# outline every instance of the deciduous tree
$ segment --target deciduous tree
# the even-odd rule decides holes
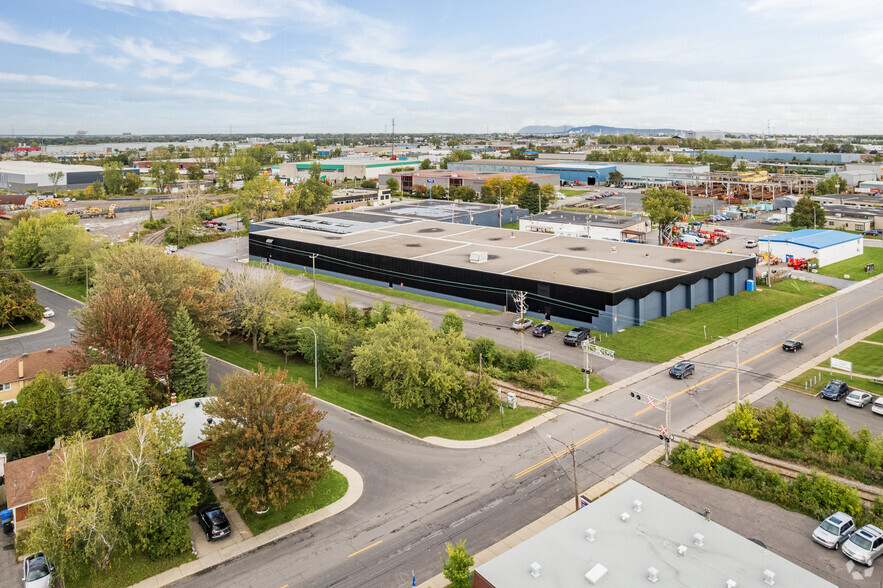
[[[118,161],[113,161],[106,163],[103,167],[103,175],[104,188],[108,195],[112,196],[121,194],[123,190],[124,177],[123,176],[123,164]]]
[[[650,188],[642,198],[643,209],[654,223],[659,224],[659,242],[663,243],[676,220],[690,213],[691,207],[691,198],[678,190],[663,188]]]
[[[121,287],[117,287],[92,297],[87,305],[78,312],[79,323],[74,336],[76,346],[73,353],[74,364],[80,371],[97,364],[112,364],[125,369],[143,369],[146,377],[154,382],[168,374],[170,368],[172,343],[168,337],[167,324],[158,302],[154,302],[144,290],[133,292]]]
[[[221,279],[221,289],[229,295],[230,304],[227,312],[231,327],[252,340],[253,352],[257,352],[258,343],[264,341],[272,334],[275,324],[286,310],[292,299],[292,292],[283,285],[281,272],[274,270],[251,271],[244,269],[235,272],[227,271]]]
[[[318,428],[325,415],[307,395],[307,387],[302,381],[296,384],[286,380],[286,372],[269,373],[262,369],[256,373],[236,373],[223,379],[219,389],[212,388],[214,398],[205,404],[205,412],[216,419],[204,432],[210,444],[206,452],[206,467],[211,474],[223,474],[226,493],[236,508],[255,511],[270,507],[281,507],[292,499],[308,493],[316,482],[326,476],[333,459],[331,453],[333,446],[331,435]]]
[[[821,205],[807,197],[803,196],[795,205],[789,220],[792,227],[797,228],[825,228],[826,220],[825,212]]]
[[[116,365],[94,365],[75,379],[70,403],[75,414],[78,428],[87,431],[93,438],[116,433],[130,428],[138,411],[147,408],[149,403],[146,394],[148,383],[141,369],[122,369]]]
[[[38,321],[42,318],[43,306],[37,302],[35,290],[20,272],[14,266],[5,252],[0,251],[0,328],[8,326],[22,320]]]
[[[455,545],[450,542],[446,542],[446,547],[447,561],[443,556],[442,560],[443,568],[443,575],[450,583],[451,588],[470,588],[472,585],[472,578],[470,575],[469,568],[474,565],[474,559],[467,551],[465,547],[466,540],[461,540]]]
[[[235,202],[244,224],[248,227],[252,216],[260,221],[264,220],[267,211],[282,208],[285,202],[285,189],[282,183],[266,175],[259,175],[244,184]]]

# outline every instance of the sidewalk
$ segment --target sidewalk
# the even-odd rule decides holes
[[[341,499],[319,510],[273,528],[257,536],[246,539],[238,543],[223,548],[218,551],[164,572],[133,585],[137,588],[157,588],[170,585],[187,577],[198,574],[239,556],[267,545],[341,512],[353,505],[360,497],[363,491],[363,480],[356,470],[336,460],[332,467],[345,476],[349,485],[346,493]]]
[[[574,503],[571,498],[550,512],[475,555],[473,568],[482,565],[565,518],[574,512]],[[655,462],[663,455],[664,451],[660,445],[624,467],[609,477],[602,480],[585,491],[579,493],[593,501]],[[443,574],[439,574],[420,584],[419,588],[445,588],[449,583]]]

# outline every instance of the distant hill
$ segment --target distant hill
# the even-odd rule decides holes
[[[577,127],[532,125],[524,127],[517,132],[520,134],[587,134],[591,133],[598,134],[609,134],[670,135],[677,134],[683,131],[682,129],[660,128],[627,128],[602,125],[580,126]]]

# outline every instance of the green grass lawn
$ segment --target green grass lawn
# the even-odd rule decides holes
[[[41,329],[44,325],[38,321],[16,321],[15,323],[4,328],[0,329],[0,338],[20,334],[31,332]]]
[[[539,364],[544,371],[554,374],[560,378],[563,384],[559,389],[546,389],[544,393],[555,395],[559,402],[567,402],[586,394],[584,375],[580,369],[570,365],[548,360],[540,360]],[[607,382],[602,378],[594,374],[590,374],[590,390],[595,391],[607,385]]]
[[[880,343],[883,343],[883,330],[881,330],[867,337],[866,340],[873,341]]]
[[[396,409],[379,390],[363,387],[354,389],[350,381],[334,376],[321,375],[317,391],[310,387],[310,393],[319,398],[343,408],[419,437],[435,436],[456,440],[469,440],[485,438],[517,425],[544,411],[532,408],[505,409],[502,427],[499,412],[493,409],[484,421],[477,423],[467,423],[457,420],[449,420],[419,408]],[[302,361],[298,358],[292,358],[286,365],[282,356],[271,351],[261,350],[256,354],[252,353],[250,344],[241,342],[223,343],[203,340],[202,344],[204,352],[249,370],[256,370],[259,364],[271,369],[280,368],[288,371],[288,378],[294,381],[301,379],[310,385],[313,381],[313,366]]]
[[[469,304],[452,301],[374,285],[317,273],[316,280],[341,285],[361,290],[394,297],[467,311],[493,315],[500,314],[503,310],[497,310]],[[282,266],[274,266],[283,272],[292,275],[305,275],[312,277],[310,272]],[[261,262],[252,260],[247,263],[254,267],[261,267]]]
[[[243,519],[253,534],[257,535],[277,526],[313,512],[335,502],[344,496],[348,488],[348,482],[345,476],[339,472],[332,469],[327,477],[316,484],[311,494],[293,500],[281,508],[271,510],[265,514],[259,515],[252,512],[241,513]]]
[[[514,230],[519,230],[519,223],[520,222],[516,221],[515,222],[502,225],[502,227],[500,228]]]
[[[666,317],[662,317],[646,322],[643,326],[630,327],[623,332],[610,335],[593,331],[592,335],[600,338],[597,344],[616,351],[616,356],[624,359],[660,363],[709,343],[711,338],[724,337],[771,318],[835,291],[833,287],[794,280],[775,283],[772,288],[762,287],[756,292],[743,291],[734,296],[727,296],[714,303],[705,303],[691,310],[683,310]]]
[[[153,561],[148,556],[141,554],[125,554],[121,552],[113,552],[108,569],[100,571],[90,565],[76,580],[69,580],[65,583],[69,586],[87,586],[91,588],[115,588],[131,585],[188,562],[197,559],[189,551],[180,555]]]
[[[36,269],[21,269],[22,274],[28,279],[36,283],[80,301],[85,301],[86,293],[85,284],[79,283],[65,284],[58,277]]]
[[[860,281],[880,274],[883,269],[883,248],[877,247],[866,247],[862,255],[819,268],[818,273],[826,275],[841,278],[845,275],[849,275],[851,280]],[[864,269],[868,263],[875,263],[875,271],[867,274]]]
[[[560,192],[566,196],[573,196],[585,194],[586,192],[585,190],[563,189],[560,190]]]
[[[854,373],[867,375],[877,377],[883,375],[883,346],[859,342],[842,351],[838,357],[843,360],[852,362]]]

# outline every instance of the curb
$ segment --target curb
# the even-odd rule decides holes
[[[252,551],[256,550],[339,513],[353,505],[361,497],[364,487],[362,478],[355,469],[335,460],[331,466],[347,478],[348,488],[344,496],[323,508],[273,528],[261,534],[225,548],[214,554],[180,565],[131,586],[138,588],[158,588],[171,585],[181,580],[204,572]]]
[[[742,398],[741,401],[752,404],[772,392],[781,387],[782,383],[789,381],[810,369],[818,367],[819,363],[832,355],[830,348],[824,353],[818,355],[782,376],[776,381],[770,383],[758,390]],[[683,431],[687,434],[694,437],[714,424],[724,419],[733,408],[732,404],[698,422]],[[841,344],[845,348],[859,342],[867,336],[883,328],[883,320]]]
[[[55,328],[55,323],[44,318],[40,322],[44,325],[41,329],[34,331],[5,336],[0,339],[0,341],[6,341],[19,338],[28,336],[35,335],[46,332]]]
[[[55,290],[45,286],[33,281],[28,281],[32,284],[59,295],[72,301],[81,306],[85,304],[84,302]]]
[[[474,562],[473,569],[484,564],[563,519],[573,513],[573,499],[567,501],[545,515],[483,550],[474,556]],[[639,471],[654,463],[664,454],[664,450],[661,446],[657,446],[613,474],[580,493],[593,501],[630,478]],[[450,582],[441,574],[439,574],[420,584],[418,588],[446,588]]]

